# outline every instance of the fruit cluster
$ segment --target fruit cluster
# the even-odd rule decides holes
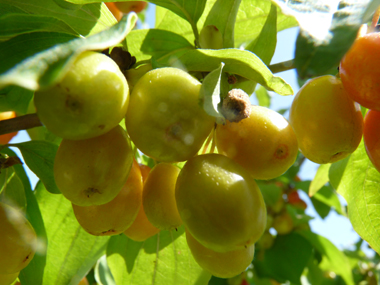
[[[294,99],[290,112],[290,123],[280,114],[267,108],[251,105],[241,90],[232,89],[220,105],[220,111],[227,119],[224,124],[218,123],[199,104],[200,81],[181,69],[171,67],[152,69],[152,65],[143,65],[136,69],[123,70],[107,55],[88,50],[80,55],[61,81],[53,87],[35,93],[34,102],[39,118],[49,131],[62,138],[54,163],[54,175],[57,186],[65,197],[72,202],[73,211],[80,225],[91,235],[114,235],[123,233],[134,241],[143,241],[162,230],[174,230],[184,224],[189,248],[199,265],[216,276],[225,278],[234,276],[245,270],[253,259],[256,242],[262,243],[272,226],[280,234],[289,233],[293,228],[285,210],[276,212],[275,207],[267,209],[261,192],[255,180],[270,180],[280,176],[294,164],[299,150],[309,159],[318,163],[330,163],[345,158],[357,148],[363,132],[363,119],[359,108],[340,79],[333,76],[324,76],[311,80],[302,87]],[[304,210],[306,205],[294,190],[286,194],[286,202]],[[156,162],[152,169],[135,161],[137,150]],[[343,59],[340,73],[348,70]],[[333,112],[334,120],[329,119]]]

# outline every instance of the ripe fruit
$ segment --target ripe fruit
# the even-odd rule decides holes
[[[57,152],[54,164],[54,175],[56,183],[62,194],[74,204],[80,206],[100,205],[110,202],[119,192],[126,181],[133,162],[133,150],[129,139],[124,129],[118,125],[109,132],[101,136],[85,140],[67,140],[63,139]]]
[[[129,69],[123,72],[128,82],[129,87],[131,92],[138,81],[144,74],[151,70],[152,70],[152,65],[149,63],[140,66],[134,69]]]
[[[114,2],[107,2],[105,3],[104,3],[113,15],[117,21],[120,21],[123,15],[123,14],[115,4]]]
[[[291,205],[299,209],[304,210],[307,208],[307,204],[300,198],[298,193],[295,189],[294,191],[292,191],[287,194],[288,202]]]
[[[91,138],[104,134],[116,126],[124,117],[128,107],[129,97],[129,90],[127,82],[124,76],[115,62],[110,58],[103,54],[90,51],[86,51],[79,56],[64,77],[58,84],[46,90],[42,90],[35,93],[34,101],[39,118],[49,131],[58,136],[66,139],[79,140]]]
[[[17,135],[18,132],[15,132],[11,133],[0,135],[0,145],[3,145],[9,143],[9,142],[13,137]],[[1,112],[0,115],[0,121],[14,118],[16,117],[16,113],[13,111],[9,111],[5,112]]]
[[[363,134],[364,142],[366,151],[369,158],[376,169],[380,172],[380,112],[373,110],[368,110],[368,111],[364,119]]]
[[[340,80],[334,76],[326,75],[308,81],[299,91],[295,97],[291,106],[289,120],[296,134],[300,150],[306,158],[316,163],[322,164],[335,162],[344,158],[354,151],[355,151],[361,141],[363,124],[363,120],[359,105],[350,98],[344,88]]]
[[[227,156],[240,164],[250,171],[251,175],[256,179],[272,179],[281,175],[295,162],[298,151],[298,145],[296,136],[292,128],[283,116],[276,112],[267,108],[259,106],[251,106],[251,113],[249,117],[236,123],[232,123],[227,121],[225,125],[218,125],[216,129],[216,143],[219,153],[223,154]]]
[[[139,242],[144,241],[150,237],[158,233],[161,230],[155,227],[154,227],[148,219],[145,213],[143,206],[142,201],[141,202],[140,209],[134,221],[131,226],[124,231],[124,234],[131,239]],[[142,177],[144,183],[151,169],[146,165],[140,165]]]
[[[33,258],[35,253],[36,238],[36,234],[32,226],[27,219],[26,219],[21,211],[4,203],[0,202],[0,274],[4,274],[4,275],[17,273],[28,265]]]
[[[14,280],[15,281],[19,274],[19,272],[15,272],[17,273],[5,274],[0,274],[0,285],[9,285],[13,284]]]
[[[197,154],[203,143],[211,131],[214,123],[214,118],[210,117],[206,113],[198,104],[198,96],[201,85],[200,82],[184,71],[177,68],[160,68],[148,72],[138,81],[133,90],[125,121],[128,133],[138,149],[147,155],[159,161],[169,162],[184,161]]]
[[[380,33],[371,33],[358,37],[341,61],[339,69],[340,77],[344,86],[344,87],[352,99],[367,108],[380,111],[380,71],[378,71],[378,65],[380,62],[380,56],[378,52],[380,48]]]
[[[115,6],[122,12],[126,14],[127,14],[133,11],[133,12],[138,13],[145,9],[147,5],[147,2],[141,1],[128,1],[126,2],[114,2]]]
[[[143,206],[147,217],[154,226],[162,230],[170,230],[178,228],[182,223],[182,222],[177,209],[175,197],[175,188],[176,182],[180,169],[172,164],[166,163],[159,163],[150,172],[144,184],[143,193]]]
[[[266,207],[261,193],[255,181],[248,171],[240,165],[227,157],[219,154],[206,154],[194,157],[188,160],[179,174],[176,185],[176,200],[179,213],[188,231],[203,245],[215,251],[222,252],[241,249],[255,243],[260,237],[266,228]]]
[[[107,203],[102,205],[96,205],[83,207],[72,204],[74,213],[80,225],[89,233],[97,236],[112,235],[116,235],[121,233],[127,229],[132,224],[136,217],[141,204],[143,183],[142,182],[141,172],[138,163],[134,161],[127,180],[123,187],[114,199]]]
[[[252,261],[254,256],[255,248],[254,244],[236,250],[224,252],[217,252],[205,247],[201,244],[186,230],[186,235],[187,243],[195,260],[202,268],[208,271],[213,275],[217,277],[224,278],[230,278],[235,276],[245,271]]]

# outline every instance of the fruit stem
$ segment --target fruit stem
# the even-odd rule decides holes
[[[205,154],[210,143],[213,138],[214,127],[213,129],[210,133],[204,146],[202,152],[202,154]]]
[[[286,61],[270,65],[268,67],[271,71],[273,73],[277,73],[293,69],[295,68],[294,61],[295,60],[289,60],[287,61]]]
[[[40,126],[42,126],[42,124],[38,117],[36,113],[16,117],[11,119],[3,120],[0,121],[0,135],[15,132],[32,128]]]

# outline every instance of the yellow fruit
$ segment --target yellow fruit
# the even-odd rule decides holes
[[[168,67],[155,69],[148,72],[143,75],[134,86],[125,120],[126,127],[131,139],[139,150],[145,154],[159,161],[168,162],[173,162],[184,161],[197,154],[203,143],[212,130],[215,119],[207,114],[198,104],[199,94],[201,83],[196,79],[181,69]]]
[[[139,242],[144,241],[150,237],[158,233],[160,230],[151,224],[146,215],[143,207],[142,200],[141,203],[140,208],[136,218],[132,224],[128,229],[124,231],[124,234],[131,239]],[[139,164],[140,167],[143,183],[145,182],[151,170],[149,166],[143,164]]]
[[[218,154],[207,154],[194,157],[188,160],[179,174],[176,185],[176,198],[178,210],[186,228],[201,244],[213,250],[222,252],[241,249],[256,242],[264,232],[266,225],[266,207],[261,193],[255,181],[246,169],[226,156]]]
[[[255,245],[253,243],[245,248],[232,251],[222,252],[217,252],[207,248],[201,244],[186,230],[186,235],[187,243],[196,262],[204,269],[208,271],[213,275],[217,277],[224,278],[230,278],[235,276],[245,271],[252,261],[254,256],[255,249]]]
[[[85,140],[69,140],[63,139],[57,152],[54,164],[54,175],[56,183],[62,194],[74,204],[80,206],[100,205],[110,202],[119,192],[126,181],[133,162],[133,152],[130,141],[124,129],[118,126],[107,133],[101,136]]]
[[[182,223],[182,222],[177,209],[175,197],[175,185],[180,169],[172,164],[166,163],[161,163],[152,168],[144,184],[143,193],[143,206],[147,217],[154,226],[162,230],[172,230],[178,228]]]
[[[27,219],[26,219],[21,211],[4,203],[0,202],[0,274],[13,274],[18,272],[22,269],[26,267],[33,258],[35,253],[36,238],[36,234],[32,226]]]
[[[7,274],[0,274],[0,285],[10,285],[15,281],[19,274],[19,272],[15,272],[17,273]]]
[[[74,213],[80,225],[89,233],[96,236],[113,235],[119,234],[126,230],[132,224],[136,217],[140,207],[142,198],[142,189],[143,187],[141,173],[138,163],[134,161],[127,180],[123,187],[114,199],[107,203],[102,205],[96,205],[83,207],[72,204]]]
[[[288,212],[285,211],[275,217],[274,218],[272,227],[276,230],[277,234],[281,235],[290,233],[294,228],[294,223],[292,218]]]
[[[128,107],[129,97],[129,88],[126,80],[118,65],[109,57],[103,54],[91,51],[86,51],[79,56],[59,83],[49,89],[37,91],[34,96],[34,101],[38,116],[47,129],[57,136],[67,139],[77,140],[92,138],[106,133],[119,124],[125,115]]]
[[[256,179],[272,179],[281,175],[295,162],[298,151],[298,145],[296,136],[292,128],[284,117],[278,113],[265,107],[257,106],[251,106],[251,113],[249,117],[236,123],[232,123],[228,121],[225,125],[218,125],[216,129],[216,143],[219,152],[231,158],[249,170],[252,176]]]
[[[361,140],[363,128],[363,119],[359,105],[352,100],[344,89],[340,79],[330,75],[325,75],[308,81],[299,91],[295,97],[290,110],[289,120],[296,134],[300,150],[306,158],[316,163],[322,164],[335,162],[344,158],[357,149]]]

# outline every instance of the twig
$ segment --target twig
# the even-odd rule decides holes
[[[0,135],[15,132],[32,128],[40,126],[42,126],[42,124],[38,117],[36,113],[32,114],[29,114],[17,117],[10,119],[0,121]]]
[[[289,60],[287,61],[286,61],[270,65],[268,67],[272,72],[273,73],[277,73],[293,69],[295,68],[294,61],[295,60]]]

